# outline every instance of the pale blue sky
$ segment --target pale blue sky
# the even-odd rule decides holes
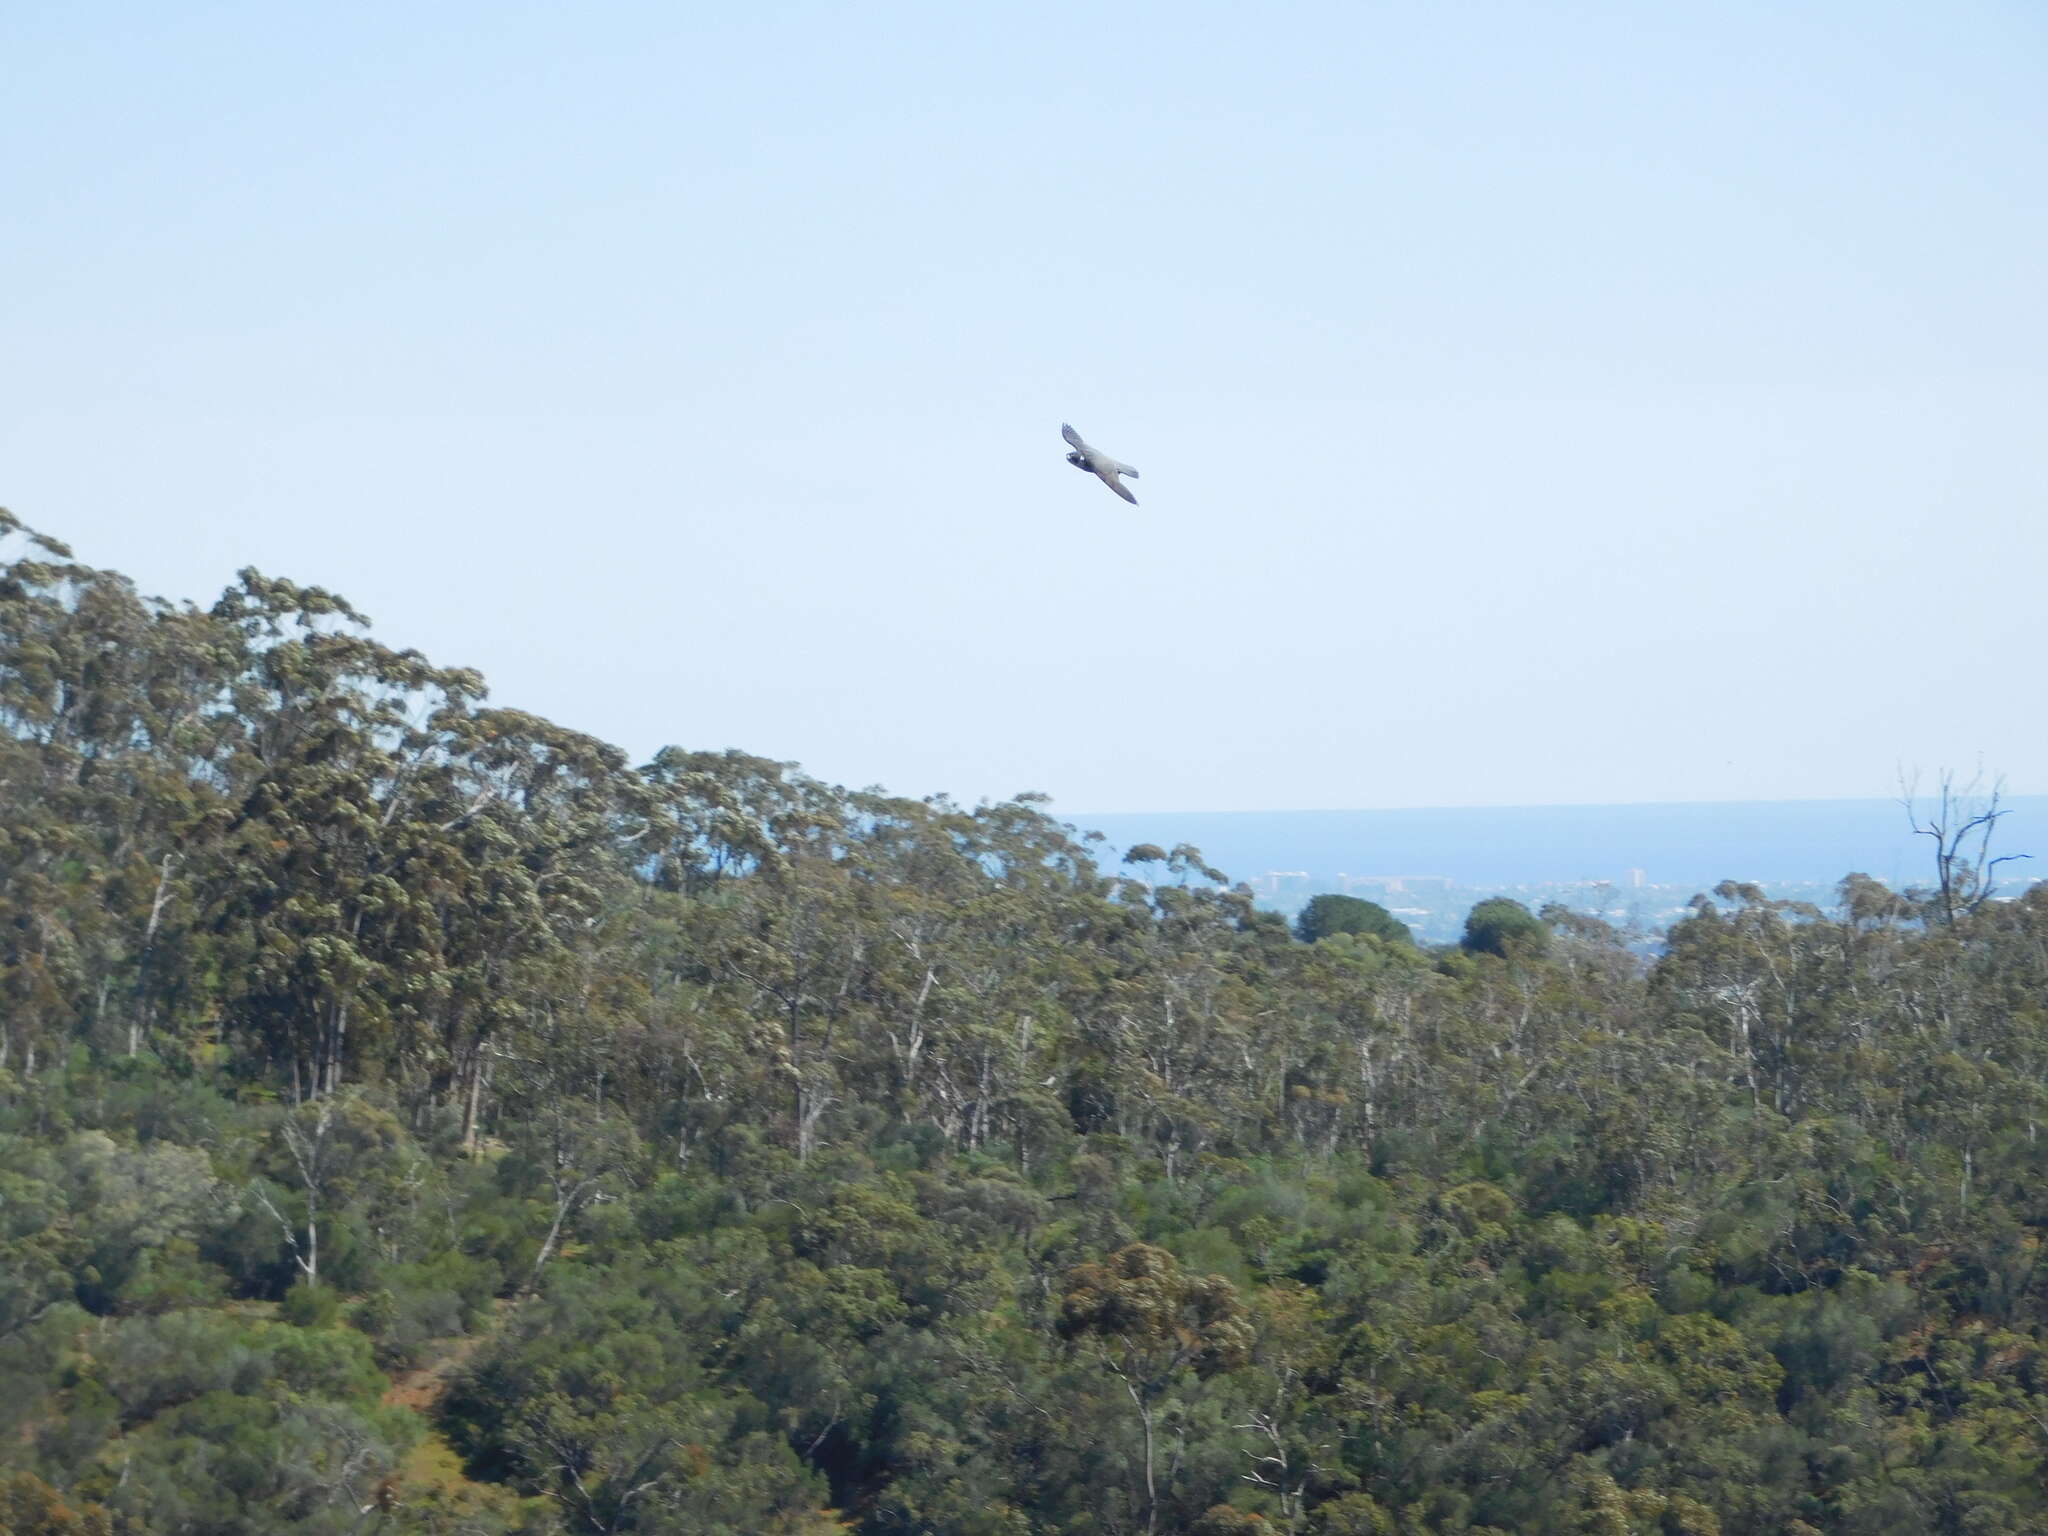
[[[208,600],[242,563],[343,590],[390,641],[487,672],[495,696],[647,752],[668,741],[794,758],[828,779],[973,798],[1043,788],[1072,812],[1886,795],[1900,763],[2002,769],[2015,790],[2048,790],[2040,609],[2048,540],[2048,11],[2037,4],[1178,4],[0,6],[0,504],[166,595]],[[1135,510],[1062,463],[1061,420],[1143,470]]]

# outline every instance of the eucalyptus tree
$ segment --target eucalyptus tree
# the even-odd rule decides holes
[[[211,612],[241,647],[231,694],[242,729],[227,766],[230,795],[215,817],[208,911],[237,977],[230,1017],[289,1075],[294,1099],[333,1091],[366,1052],[380,1057],[393,1047],[387,1033],[404,1015],[403,1000],[419,980],[438,971],[437,941],[421,884],[405,877],[420,844],[445,830],[419,814],[447,767],[466,704],[483,690],[474,672],[435,667],[414,651],[395,651],[365,636],[366,620],[339,596],[246,570]]]
[[[1186,1375],[1203,1380],[1246,1363],[1256,1334],[1237,1289],[1220,1276],[1185,1273],[1172,1254],[1147,1244],[1130,1244],[1098,1263],[1081,1264],[1067,1275],[1056,1326],[1061,1337],[1090,1354],[1119,1383],[1139,1419],[1143,1444],[1144,1528],[1156,1530],[1161,1496],[1156,1473],[1156,1419],[1159,1400]]]
[[[460,1099],[463,1144],[472,1147],[496,1042],[519,1029],[558,1034],[560,1021],[592,1015],[621,936],[607,919],[617,911],[634,867],[655,857],[667,821],[647,786],[629,771],[618,748],[521,711],[475,708],[453,723],[450,745],[453,758],[442,798],[428,813],[438,840],[435,923],[446,944],[444,980],[435,1000],[440,1017],[431,1041],[437,1084],[452,1084]]]
[[[233,728],[222,707],[229,652],[205,615],[139,596],[127,578],[73,561],[66,548],[0,511],[0,542],[18,538],[27,551],[0,567],[0,912],[13,915],[0,923],[0,989],[13,999],[0,1059],[61,1029],[135,1052],[164,1000],[189,975],[161,938],[189,920],[189,855],[197,827],[218,796],[220,761]]]

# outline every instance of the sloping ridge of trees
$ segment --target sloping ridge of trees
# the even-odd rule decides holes
[[[210,609],[153,600],[0,512],[0,1355],[0,1532],[571,1532],[1398,1536],[1402,1533],[2015,1533],[2047,1529],[2048,887],[2002,902],[1961,875],[1923,896],[1850,875],[1831,914],[1723,885],[1644,963],[1594,918],[1490,910],[1461,947],[1429,951],[1344,908],[1297,937],[1186,847],[1113,853],[1025,797],[977,806],[845,791],[745,753],[668,750],[637,769],[605,743],[489,701],[480,677],[383,644],[342,597],[249,571]],[[387,1395],[441,1369],[450,1387],[425,1413]]]

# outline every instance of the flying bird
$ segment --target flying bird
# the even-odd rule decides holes
[[[1074,450],[1067,455],[1067,462],[1098,477],[1113,491],[1132,505],[1137,505],[1137,498],[1121,483],[1120,476],[1138,478],[1138,471],[1089,446],[1070,425],[1062,424],[1062,435]]]

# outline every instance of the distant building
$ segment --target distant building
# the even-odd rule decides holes
[[[1628,882],[1631,888],[1640,889],[1645,886],[1645,871],[1639,868],[1632,868],[1626,871]]]
[[[1449,891],[1454,883],[1449,876],[1388,874],[1384,875],[1338,875],[1339,885],[1347,892],[1360,887],[1370,887],[1388,894],[1402,894],[1426,890]]]

